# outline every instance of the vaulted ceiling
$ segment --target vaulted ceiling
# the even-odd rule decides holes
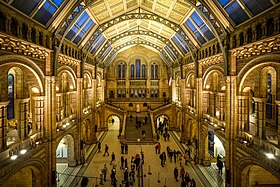
[[[117,54],[119,52],[135,45],[139,44],[144,46],[159,53],[163,60],[170,66],[173,62],[203,45],[212,40],[218,40],[225,35],[241,24],[279,5],[279,0],[183,0],[68,0],[5,0],[5,3],[18,11],[31,18],[51,31],[62,43],[64,39],[68,40],[77,45],[87,53],[98,57],[105,65],[109,65]]]

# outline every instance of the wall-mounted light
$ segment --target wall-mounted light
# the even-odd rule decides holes
[[[17,158],[18,156],[17,155],[13,155],[9,158],[12,160],[18,159]]]
[[[276,157],[271,153],[266,153],[266,156],[270,159],[272,159]]]
[[[26,149],[22,149],[20,152],[20,154],[24,154],[28,151]]]

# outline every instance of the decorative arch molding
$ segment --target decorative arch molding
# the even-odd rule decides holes
[[[84,75],[87,75],[90,79],[91,81],[93,78],[92,73],[88,70],[84,70]]]
[[[1,66],[10,65],[15,65],[19,67],[23,67],[26,68],[32,72],[32,73],[36,78],[38,82],[40,90],[40,92],[44,92],[43,81],[45,77],[44,73],[43,72],[37,64],[33,61],[26,57],[18,55],[4,55],[0,56],[0,68]]]
[[[56,139],[56,148],[57,148],[60,142],[64,137],[68,135],[72,137],[74,142],[74,146],[75,145],[76,135],[74,134],[78,133],[73,130],[69,130],[71,131],[67,131],[67,133],[61,135],[61,136]]]
[[[46,174],[47,168],[47,167],[45,163],[42,159],[38,158],[34,158],[32,157],[30,158],[25,160],[24,158],[23,161],[24,162],[19,162],[15,163],[16,165],[16,167],[11,167],[9,168],[13,168],[4,174],[2,178],[0,178],[0,184],[1,186],[4,185],[8,178],[13,176],[16,173],[22,169],[26,167],[34,167],[40,171],[42,177],[47,177],[47,172]]]
[[[224,71],[223,68],[217,65],[213,65],[215,66],[212,66],[206,70],[202,78],[203,78],[203,87],[205,88],[207,80],[211,73],[216,72],[220,73],[220,74],[224,75]]]
[[[188,74],[187,72],[185,78],[187,83],[187,81],[188,81],[191,76],[191,75],[195,75],[195,71],[194,70],[190,70],[189,72],[188,70]]]
[[[71,79],[72,79],[74,88],[76,88],[76,83],[77,77],[73,69],[68,66],[61,66],[60,68],[59,66],[57,73],[58,71],[57,75],[58,77],[61,73],[65,72],[70,75]]]
[[[128,66],[132,65],[130,64],[135,64],[135,60],[138,59],[142,60],[141,61],[141,64],[146,64],[146,65],[151,61],[145,56],[147,55],[143,53],[139,53],[137,54],[133,54],[128,58],[127,63],[128,61]]]
[[[248,62],[240,71],[237,76],[238,78],[237,80],[238,90],[240,94],[242,91],[242,86],[247,76],[251,72],[256,68],[264,65],[269,66],[278,65],[279,67],[280,59],[280,55],[278,54],[270,54],[268,55],[264,55],[256,58]]]
[[[236,180],[237,181],[241,182],[241,178],[242,172],[246,167],[251,165],[255,165],[259,166],[263,168],[269,172],[274,176],[280,181],[280,174],[279,170],[276,170],[268,164],[257,159],[253,157],[250,157],[246,156],[248,157],[243,157],[238,160],[236,164],[236,169],[237,173]]]

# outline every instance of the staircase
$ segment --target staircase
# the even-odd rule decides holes
[[[145,112],[141,113],[129,113],[133,116],[131,119],[129,114],[126,121],[125,138],[127,143],[130,144],[153,144],[153,137],[151,123],[150,116],[147,116],[147,113]],[[138,121],[139,119],[142,123],[141,124],[141,128],[136,128],[136,116],[138,117]],[[148,118],[147,124],[143,126],[143,122],[145,118],[146,115]],[[145,138],[143,138],[142,133],[143,129],[145,132]],[[140,138],[140,142],[136,141]]]

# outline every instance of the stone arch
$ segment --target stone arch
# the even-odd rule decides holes
[[[121,116],[118,115],[120,114],[110,114],[106,120],[106,122],[108,130],[118,130],[122,129],[122,120]],[[117,117],[118,118],[118,122],[115,118],[113,117]],[[118,125],[114,127],[113,127],[114,125]],[[114,121],[111,120],[114,119]]]
[[[237,186],[248,187],[246,186],[251,186],[256,184],[256,182],[259,184],[279,184],[280,182],[280,174],[279,172],[274,170],[273,168],[257,159],[252,157],[241,157],[236,164],[236,181],[238,181]],[[253,168],[253,174],[255,174],[255,176],[250,175],[252,171],[252,166]],[[250,182],[248,184],[248,179],[250,180],[250,177],[252,177]],[[257,171],[261,171],[260,173],[256,173]],[[251,183],[253,184],[249,185],[247,185]],[[264,181],[267,180],[268,178],[268,181]]]
[[[195,72],[194,71],[190,71],[186,76],[186,83],[185,87],[188,88],[188,87],[193,88],[195,88]]]
[[[92,77],[89,71],[85,71],[84,74],[83,80],[84,78],[83,83],[84,84],[83,87],[85,89],[93,87],[92,86],[92,80],[91,82],[92,78]]]
[[[102,127],[101,120],[101,115],[99,110],[96,114],[96,124],[94,125],[97,125],[97,129],[99,129],[99,131]]]
[[[223,69],[219,66],[214,66],[212,67],[207,69],[204,74],[203,77],[204,82],[203,84],[203,88],[206,89],[207,82],[210,76],[214,73],[216,73],[222,77],[223,77],[224,74],[222,73],[224,72]],[[220,87],[222,87],[221,85]]]
[[[69,166],[72,166],[76,164],[75,161],[75,154],[76,146],[77,142],[75,141],[76,139],[74,134],[70,133],[69,133],[64,136],[57,139],[56,153],[57,157],[61,157],[63,162],[67,161]],[[57,150],[61,147],[59,146],[66,146],[61,148],[63,150]],[[64,159],[67,158],[66,160]],[[63,152],[64,151],[66,152]]]
[[[163,113],[158,115],[157,115],[155,119],[155,128],[157,129],[159,127],[159,123],[162,122],[163,124],[165,118],[167,121],[167,126],[171,121],[170,120],[170,116],[169,118],[168,114]]]
[[[251,72],[256,68],[263,65],[269,66],[272,65],[278,65],[280,62],[280,55],[278,54],[268,54],[270,55],[265,55],[255,58],[247,63],[246,64],[240,71],[237,76],[238,77],[237,81],[237,85],[239,86],[238,90],[240,94],[243,88],[244,82],[246,78],[249,74]]]
[[[2,180],[3,184],[0,183],[0,185],[4,187],[15,186],[47,186],[46,181],[47,174],[46,171],[47,169],[44,162],[41,159],[37,158],[31,158],[22,164],[19,164],[10,171],[10,173],[5,175],[5,179]]]
[[[59,68],[58,69],[57,77],[61,77],[63,74],[64,73],[65,73],[70,76],[68,79],[69,83],[71,81],[74,90],[75,88],[76,90],[76,83],[77,77],[74,71],[70,67],[66,66],[63,66]],[[60,83],[62,82],[57,82]],[[59,86],[61,86],[60,84]]]
[[[0,68],[3,69],[9,69],[13,67],[17,67],[25,71],[28,76],[33,77],[35,78],[33,79],[35,80],[31,81],[37,83],[33,86],[36,87],[37,87],[42,94],[44,91],[43,81],[45,76],[43,72],[37,64],[28,58],[24,57],[25,56],[13,55],[3,55],[1,56],[0,57]]]

